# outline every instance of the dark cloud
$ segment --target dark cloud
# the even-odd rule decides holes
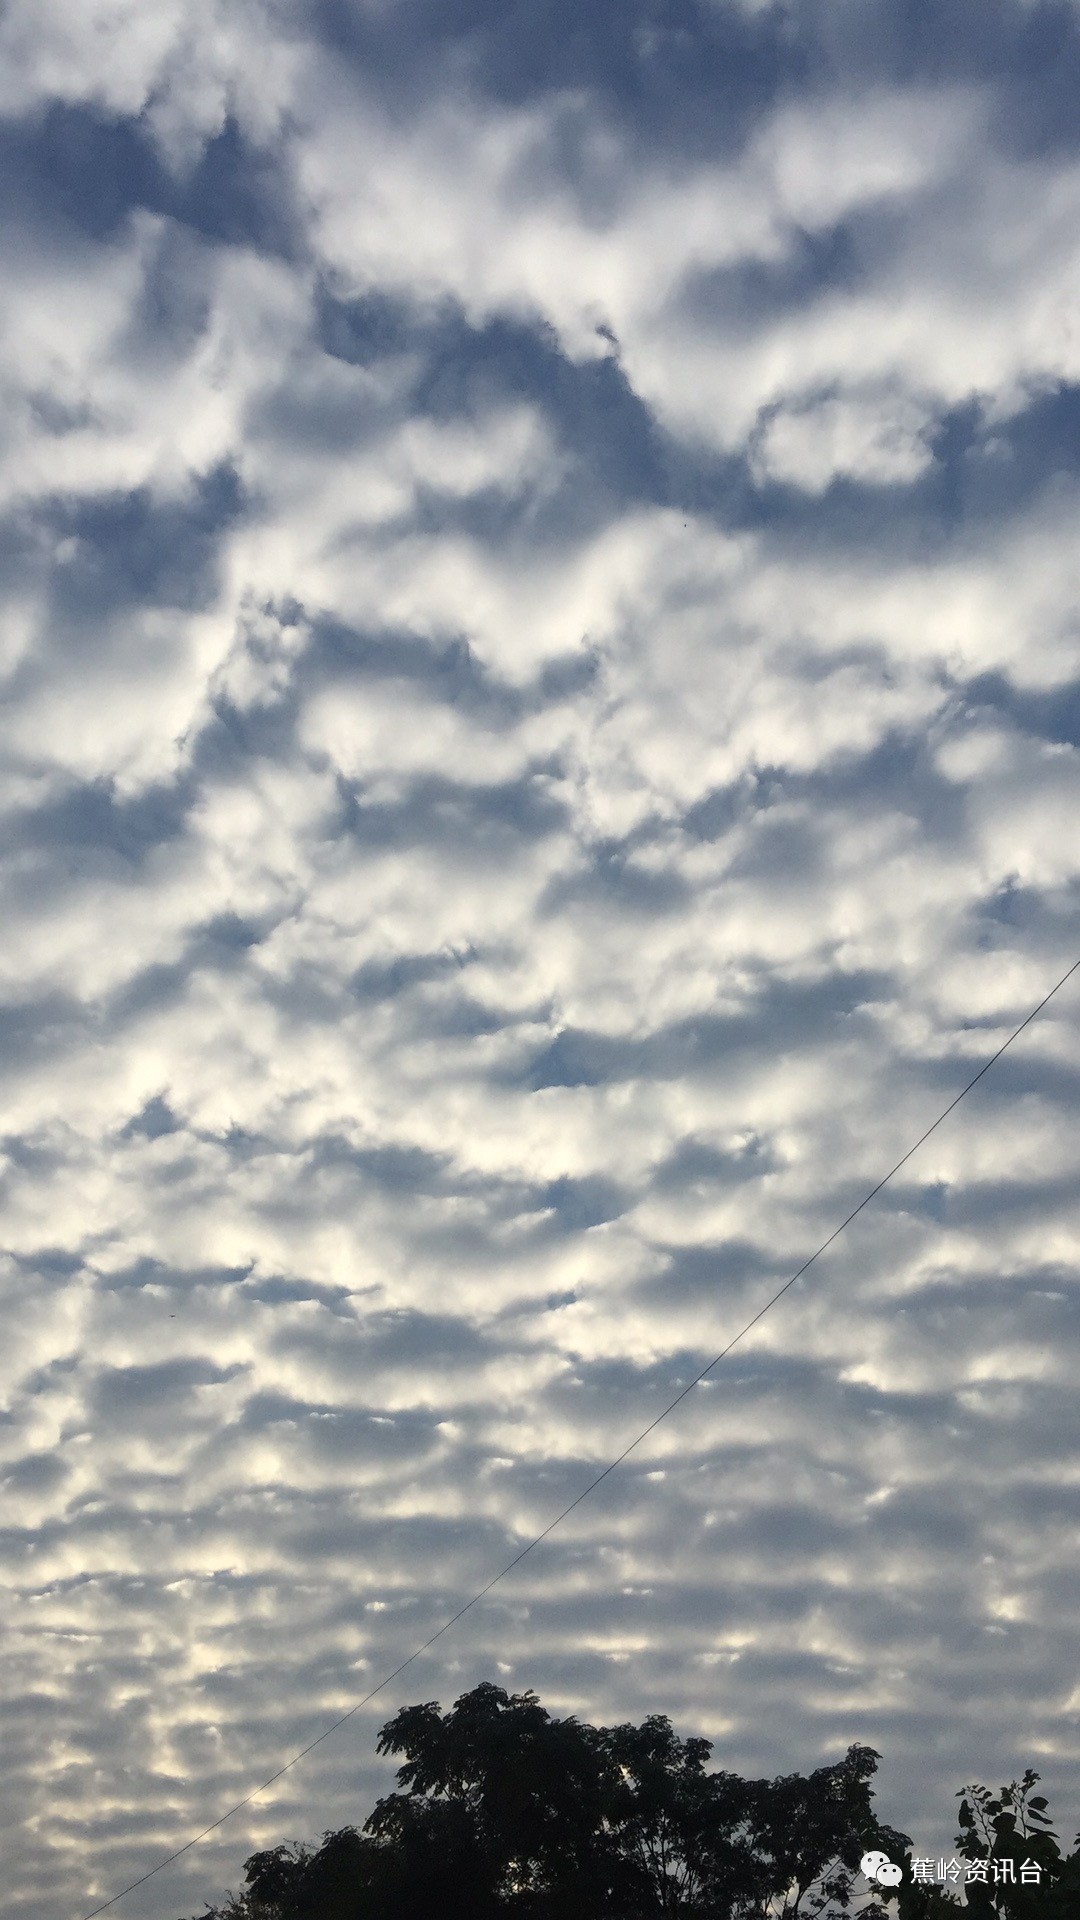
[[[59,867],[65,878],[84,875],[95,864],[103,874],[118,870],[122,873],[141,868],[156,849],[182,836],[193,794],[189,784],[151,788],[136,795],[118,795],[114,784],[101,780],[72,786],[35,807],[8,813],[6,837],[8,856],[24,856],[20,863],[26,872],[25,855],[37,856],[37,872],[47,862],[54,874]],[[28,887],[25,878],[12,876],[12,883]]]
[[[818,231],[794,227],[779,259],[749,256],[723,266],[693,269],[677,296],[678,309],[689,319],[708,329],[751,335],[794,311],[805,312],[821,299],[858,288],[866,272],[861,256],[866,246],[861,229],[865,222],[856,215]],[[888,211],[880,209],[878,223],[888,222]]]
[[[659,1189],[679,1191],[692,1186],[727,1186],[750,1179],[755,1179],[775,1170],[777,1163],[769,1142],[752,1135],[732,1148],[721,1148],[705,1139],[688,1136],[680,1140],[654,1171],[654,1183]]]
[[[327,1137],[314,1142],[310,1150],[310,1159],[313,1170],[345,1170],[362,1180],[394,1194],[435,1191],[442,1186],[446,1162],[443,1157],[412,1147],[385,1145],[363,1147],[340,1137]]]
[[[430,776],[412,781],[401,800],[387,801],[371,798],[343,781],[339,787],[341,828],[367,850],[385,852],[428,844],[435,848],[453,846],[461,857],[492,861],[509,857],[516,842],[553,835],[569,823],[565,803],[551,793],[539,769],[515,780],[478,785],[446,776]]]
[[[80,622],[102,618],[130,606],[174,607],[192,611],[210,601],[216,582],[216,564],[227,529],[242,509],[242,493],[235,469],[226,464],[197,479],[185,501],[155,500],[147,489],[58,500],[49,511],[48,526],[53,538],[70,544],[71,555],[52,572],[51,589],[58,616]]]
[[[103,1369],[98,1373],[92,1389],[91,1404],[97,1416],[103,1420],[114,1421],[160,1414],[165,1418],[198,1389],[231,1379],[236,1369],[219,1369],[211,1361],[191,1358],[165,1361],[155,1364]]]
[[[887,997],[890,987],[886,976],[837,974],[809,984],[770,979],[742,1012],[702,1015],[678,1021],[638,1040],[565,1029],[533,1064],[531,1079],[533,1087],[588,1085],[640,1077],[672,1078],[713,1069],[723,1064],[738,1067],[746,1052],[767,1049],[769,1053],[816,1045],[841,1022],[855,1017],[866,1007]]]
[[[478,956],[470,953],[431,953],[427,954],[402,954],[386,961],[367,961],[358,968],[350,983],[351,992],[362,1002],[392,1000],[416,987],[454,977]]]
[[[3,1478],[6,1486],[14,1493],[51,1493],[65,1478],[68,1470],[62,1458],[53,1453],[28,1454],[21,1459],[11,1463],[3,1469]]]
[[[646,1299],[658,1306],[695,1305],[741,1295],[748,1286],[769,1276],[779,1277],[776,1260],[761,1248],[747,1242],[734,1241],[717,1245],[696,1245],[668,1251],[663,1271],[639,1283],[639,1290]]]
[[[403,409],[408,417],[440,423],[477,419],[513,402],[533,406],[549,428],[562,465],[511,489],[502,483],[461,494],[431,485],[420,486],[398,532],[462,531],[481,541],[522,540],[534,551],[548,541],[577,543],[632,502],[677,499],[679,457],[613,354],[582,362],[567,355],[549,323],[502,313],[476,325],[455,302],[413,308],[375,293],[349,301],[323,291],[316,307],[317,336],[327,355],[354,368],[376,369],[385,362],[411,367],[406,392],[381,405],[370,382],[356,383],[343,394],[340,382],[285,386],[260,408],[252,423],[254,431],[317,451],[340,452],[361,445]]]
[[[628,8],[603,0],[585,16],[562,0],[548,0],[544,6],[500,8],[479,0],[443,8],[418,0],[390,15],[374,14],[348,0],[316,0],[312,15],[333,51],[354,61],[358,70],[407,99],[426,92],[436,73],[450,71],[502,105],[522,107],[583,90],[594,110],[615,122],[639,148],[679,152],[731,152],[806,67],[806,54],[779,8],[750,11],[738,5],[706,5],[697,0],[658,8],[652,1]],[[580,179],[587,124],[569,112],[557,122],[542,159],[557,177]],[[599,185],[611,190],[611,181],[601,174]]]
[[[913,82],[972,82],[990,87],[997,96],[993,125],[1002,146],[1027,155],[1071,148],[1075,140],[1075,117],[1071,110],[1080,76],[1080,39],[1075,8],[1066,0],[1037,0],[1030,6],[1012,0],[936,0],[893,7],[884,0],[874,0],[870,6],[814,7],[820,37],[837,77]]]
[[[48,235],[61,245],[65,228],[90,241],[109,241],[137,209],[164,215],[214,243],[247,246],[262,252],[292,252],[297,236],[285,156],[278,150],[258,151],[233,118],[205,143],[193,166],[173,173],[164,162],[142,117],[110,117],[88,102],[54,100],[39,115],[4,123],[1,141],[8,217],[27,229]]]
[[[96,1284],[110,1291],[116,1290],[152,1288],[184,1294],[203,1288],[215,1290],[236,1285],[247,1278],[250,1267],[205,1266],[191,1269],[176,1267],[152,1256],[142,1256],[127,1266],[96,1274]],[[175,1126],[168,1126],[148,1133],[145,1126],[133,1127],[132,1132],[153,1139],[159,1138],[176,1130]],[[161,1103],[156,1099],[147,1104],[152,1116]],[[139,1120],[145,1120],[148,1110],[144,1109]]]
[[[964,553],[981,547],[989,529],[1029,515],[1041,497],[1075,487],[1077,467],[1076,390],[1061,382],[1052,393],[1035,393],[1010,420],[989,422],[978,399],[971,399],[928,420],[924,430],[925,463],[912,476],[868,478],[838,470],[826,485],[809,488],[783,475],[755,472],[752,460],[705,463],[672,454],[670,497],[682,507],[716,517],[723,525],[755,530],[779,549],[830,548],[868,560],[871,554],[908,567],[930,554],[940,559],[955,548]],[[836,390],[793,394],[795,412],[811,421],[818,409],[823,420]],[[773,402],[760,418],[764,426],[782,411],[782,402]]]
[[[962,690],[972,714],[986,713],[1038,738],[1080,747],[1080,681],[1070,680],[1046,689],[1018,686],[1008,674],[998,672],[979,676]],[[1009,891],[1011,906],[1018,910],[1028,891],[1013,883]]]
[[[561,875],[551,884],[541,903],[541,910],[554,915],[575,907],[591,907],[603,912],[648,915],[676,912],[687,904],[692,890],[676,867],[660,870],[633,859],[635,848],[610,843],[589,848],[588,864],[578,871]]]
[[[54,993],[36,1000],[0,1005],[0,1056],[10,1067],[45,1056],[70,1038],[80,1019],[80,1010],[70,997],[61,993]]]

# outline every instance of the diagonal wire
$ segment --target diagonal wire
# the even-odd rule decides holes
[[[94,1920],[190,1851],[268,1789],[372,1701],[437,1642],[531,1554],[572,1513],[665,1421],[769,1312],[902,1169],[1080,968],[1079,957],[893,1166],[888,1170],[819,1246],[720,1351],[533,1539],[419,1646],[362,1697],[242,1799],[148,1871],[82,1917]]]

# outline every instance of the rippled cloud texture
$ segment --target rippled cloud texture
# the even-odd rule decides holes
[[[6,1913],[71,1920],[214,1817],[360,1696],[525,1542],[734,1333],[941,1108],[1079,951],[1080,11],[1022,1],[311,0],[10,0],[0,27],[3,211],[2,567],[4,1240],[0,1437],[7,1628],[3,1751]],[[882,1748],[885,1815],[948,1852],[956,1787],[1034,1763],[1074,1819],[1080,1780],[1075,1658],[1078,994],[1070,988],[820,1265],[598,1495],[444,1642],[267,1796],[117,1911],[172,1917],[220,1894],[252,1845],[362,1817],[381,1782],[373,1730],[403,1700],[453,1697],[486,1676],[596,1720],[668,1711],[739,1771],[810,1769],[858,1738]]]

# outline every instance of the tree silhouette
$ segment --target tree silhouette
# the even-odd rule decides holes
[[[401,1757],[397,1790],[379,1801],[361,1833],[351,1826],[325,1834],[320,1847],[282,1846],[253,1855],[245,1864],[245,1889],[199,1920],[466,1920],[669,1920],[768,1920],[785,1915],[813,1916],[849,1902],[863,1851],[874,1845],[896,1857],[909,1843],[874,1818],[870,1783],[879,1757],[869,1748],[852,1746],[844,1760],[809,1775],[757,1782],[708,1769],[710,1742],[678,1737],[665,1715],[611,1728],[551,1717],[531,1691],[516,1696],[486,1682],[461,1697],[445,1715],[434,1702],[404,1708],[380,1731],[379,1752]],[[862,1913],[884,1914],[873,1902]]]
[[[532,1691],[515,1695],[483,1682],[443,1713],[435,1701],[404,1708],[381,1728],[379,1752],[400,1758],[396,1790],[379,1801],[361,1831],[349,1826],[325,1833],[321,1846],[281,1846],[254,1854],[245,1864],[245,1888],[198,1920],[541,1920],[830,1920],[851,1910],[861,1920],[954,1920],[963,1909],[950,1888],[921,1881],[907,1836],[877,1821],[871,1788],[879,1757],[869,1746],[852,1745],[841,1761],[804,1774],[757,1781],[709,1768],[710,1742],[678,1737],[666,1715],[608,1728],[550,1716]],[[995,1794],[977,1785],[960,1795],[958,1855],[979,1878],[967,1884],[967,1913],[976,1920],[1080,1920],[1080,1850],[1063,1859],[1035,1772]],[[860,1875],[860,1860],[875,1849],[902,1868],[901,1884],[872,1888]]]
[[[1007,1920],[1077,1920],[1080,1915],[1080,1834],[1071,1857],[1063,1857],[1045,1797],[1032,1792],[1041,1777],[1029,1768],[1021,1778],[995,1793],[977,1783],[964,1789],[959,1799],[957,1850],[968,1862],[986,1864],[987,1880],[966,1883],[967,1907],[973,1920],[986,1920],[986,1916],[1007,1916]],[[1033,1866],[1041,1870],[1038,1885],[1026,1880],[1025,1869]]]

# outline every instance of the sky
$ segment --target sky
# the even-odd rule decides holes
[[[1050,0],[8,0],[0,18],[1,1174],[0,1555],[4,1592],[0,1846],[10,1920],[71,1920],[152,1867],[344,1713],[497,1571],[759,1310],[1080,955],[1080,226],[1080,6]],[[1080,1097],[1080,986],[1073,980],[866,1212],[670,1419],[485,1602],[275,1787],[114,1911],[171,1920],[239,1885],[251,1850],[363,1818],[390,1779],[374,1737],[396,1708],[491,1680],[598,1723],[664,1712],[740,1773],[809,1771],[861,1740],[881,1751],[879,1810],[934,1856],[952,1851],[956,1790],[1038,1768],[1070,1838],[1080,1817],[1077,1104]]]

